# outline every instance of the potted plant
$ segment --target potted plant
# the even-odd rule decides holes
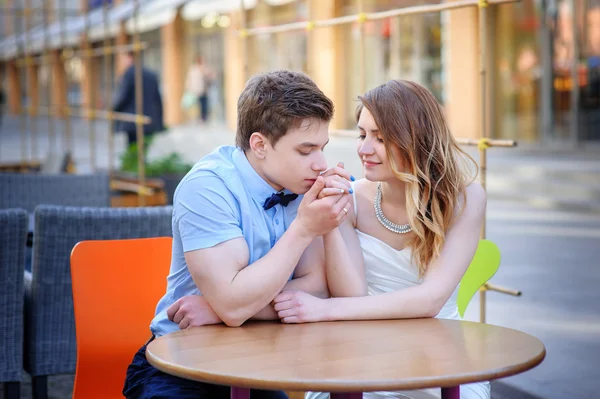
[[[179,153],[173,152],[159,158],[149,161],[145,158],[145,176],[149,178],[158,178],[164,182],[164,190],[167,196],[168,203],[172,204],[175,190],[180,181],[193,166],[193,165],[185,162]],[[128,174],[137,176],[138,170],[138,151],[136,143],[129,146],[126,152],[121,155],[121,171]]]

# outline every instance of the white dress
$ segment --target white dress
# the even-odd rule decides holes
[[[356,230],[364,256],[366,276],[369,296],[403,289],[420,284],[417,267],[411,261],[410,249],[397,250],[375,237]],[[440,398],[442,391],[438,388],[398,392],[376,392],[364,393],[363,399],[403,398],[416,399],[431,399]],[[488,382],[460,385],[460,399],[490,399],[490,386]],[[457,291],[456,289],[436,317],[448,319],[460,319],[456,303]],[[304,399],[326,399],[329,395],[325,393],[309,392]]]

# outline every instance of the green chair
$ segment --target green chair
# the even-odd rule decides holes
[[[465,274],[461,280],[458,292],[457,301],[458,311],[462,318],[466,309],[473,296],[497,271],[500,265],[501,257],[498,247],[491,241],[483,239],[479,241],[477,250],[471,263]]]

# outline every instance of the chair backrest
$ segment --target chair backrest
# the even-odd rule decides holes
[[[500,265],[501,255],[497,246],[491,241],[483,239],[479,241],[477,250],[471,263],[465,274],[461,280],[458,291],[457,302],[458,310],[461,317],[463,317],[465,311],[474,294],[496,273]]]
[[[0,306],[2,317],[0,317],[0,372],[0,382],[14,382],[21,381],[22,377],[23,351],[23,281],[28,221],[28,213],[22,209],[0,210]]]
[[[171,219],[172,207],[102,208],[87,208],[52,206],[42,205],[35,209],[35,231],[33,241],[33,257],[31,282],[28,286],[28,300],[32,303],[26,312],[28,325],[25,338],[25,370],[34,376],[73,373],[76,363],[75,326],[74,322],[70,264],[69,257],[73,248],[78,242],[88,240],[107,240],[172,236]]]
[[[172,238],[168,237],[139,239],[98,241],[84,241],[77,244],[71,253],[71,270],[75,317],[77,350],[77,364],[73,399],[107,399],[120,397],[127,369],[135,353],[150,336],[149,326],[158,301],[166,291],[166,278],[170,266]]]
[[[30,212],[34,212],[35,207],[42,204],[69,206],[110,207],[110,182],[108,174],[73,175],[69,174],[46,175],[42,174],[18,174],[0,173],[0,184],[2,188],[0,196],[0,209],[17,207],[22,208]]]

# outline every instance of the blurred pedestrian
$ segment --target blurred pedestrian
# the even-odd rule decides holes
[[[143,114],[151,119],[151,123],[143,125],[144,137],[151,137],[153,134],[164,130],[163,119],[163,108],[161,96],[159,89],[159,81],[156,73],[142,66],[141,70],[142,76],[142,109]],[[135,68],[133,51],[121,55],[122,61],[126,68],[122,76],[112,107],[113,111],[127,113],[136,114]],[[137,143],[136,126],[134,122],[126,121],[116,121],[115,132],[126,132],[129,145]]]
[[[200,122],[207,122],[209,114],[209,101],[208,94],[210,86],[215,79],[215,75],[211,68],[206,64],[201,56],[197,56],[195,60],[189,67],[185,85],[186,93],[190,93],[196,97],[199,109]]]

